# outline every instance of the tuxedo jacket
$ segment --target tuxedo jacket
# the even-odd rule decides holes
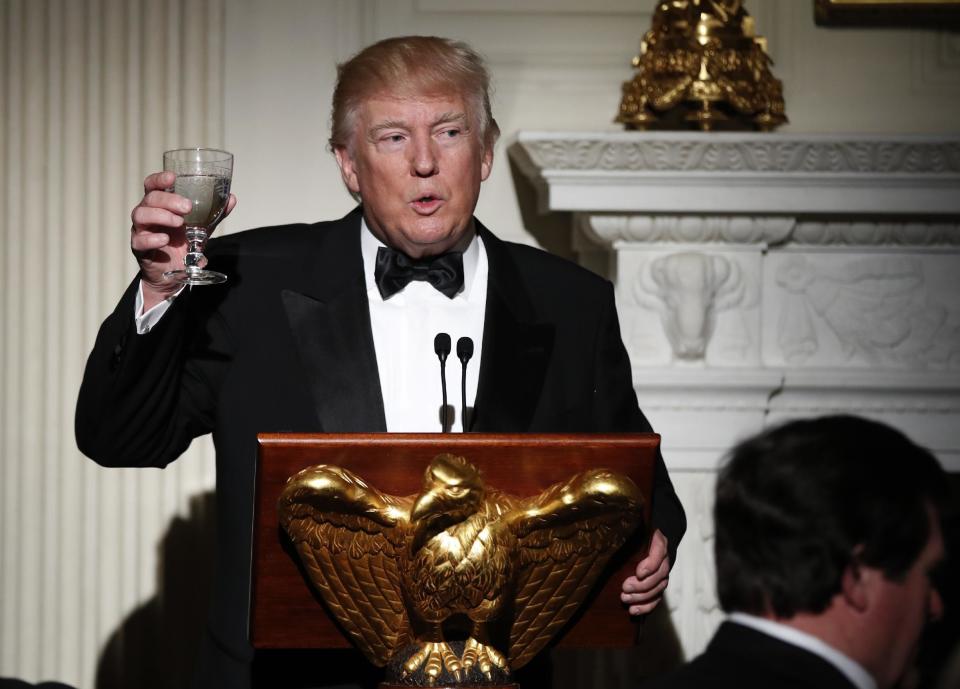
[[[338,221],[257,229],[211,240],[207,253],[212,267],[229,275],[226,285],[185,290],[151,332],[137,336],[133,317],[136,280],[101,327],[85,371],[77,405],[76,434],[80,450],[105,466],[163,466],[176,459],[196,436],[211,432],[215,443],[217,468],[218,568],[211,619],[214,644],[239,658],[248,658],[247,629],[252,511],[257,432],[373,432],[386,430],[360,250],[360,207]],[[644,432],[652,430],[636,404],[628,358],[621,340],[611,284],[576,265],[531,247],[503,242],[477,223],[488,256],[489,278],[478,388],[470,430],[481,432]],[[672,557],[685,529],[685,517],[662,462],[657,460],[652,522],[668,537]]]
[[[747,626],[731,622],[723,622],[704,653],[674,672],[643,684],[642,689],[855,689],[855,685],[833,665],[818,655]]]

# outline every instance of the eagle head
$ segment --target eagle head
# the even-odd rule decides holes
[[[446,454],[441,454],[434,458],[426,470],[423,490],[416,500],[410,512],[410,522],[433,523],[440,520],[448,524],[459,522],[475,512],[481,504],[484,497],[483,485],[478,470],[463,457]]]

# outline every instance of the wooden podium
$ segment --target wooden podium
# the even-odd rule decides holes
[[[464,456],[481,470],[487,484],[519,497],[531,496],[588,468],[604,468],[629,476],[645,495],[645,525],[649,523],[655,458],[660,439],[657,434],[556,435],[448,434],[260,434],[257,466],[252,561],[252,595],[249,634],[253,647],[263,649],[345,648],[350,646],[298,564],[298,557],[278,523],[277,500],[289,476],[315,463],[343,466],[384,492],[397,495],[413,495],[421,491],[424,469],[437,454],[448,452]],[[644,525],[613,558],[579,612],[554,642],[564,646],[631,646],[635,636],[633,623],[619,600],[620,587],[647,546],[647,529]]]

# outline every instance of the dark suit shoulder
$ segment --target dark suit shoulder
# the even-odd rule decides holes
[[[315,250],[335,235],[350,231],[354,227],[360,227],[349,222],[351,215],[341,219],[311,223],[298,223],[254,228],[212,238],[209,244],[210,253],[224,255],[281,255],[300,256],[304,250]]]
[[[606,289],[610,285],[610,281],[570,260],[550,253],[542,249],[529,245],[501,240],[497,239],[520,266],[534,270],[539,274],[548,275],[559,280],[561,285],[571,289]]]
[[[568,260],[531,246],[500,240],[484,229],[481,234],[486,248],[491,268],[491,280],[495,280],[504,294],[523,294],[528,301],[532,311],[543,317],[555,316],[565,320],[573,312],[582,320],[613,304],[613,286],[608,280]]]
[[[740,624],[725,622],[720,627],[703,654],[673,672],[641,685],[642,689],[724,689],[728,687],[740,689],[767,689],[772,686],[781,689],[855,689],[854,685],[835,667],[822,658],[808,651]]]
[[[206,319],[217,310],[231,322],[236,322],[233,332],[248,331],[243,324],[264,318],[263,310],[270,312],[279,308],[282,291],[288,290],[318,298],[335,293],[355,279],[362,280],[362,268],[360,251],[360,212],[354,211],[339,220],[262,227],[216,237],[209,244],[206,252],[210,268],[228,275],[228,282],[218,288],[192,291],[189,299],[190,309],[198,319]]]

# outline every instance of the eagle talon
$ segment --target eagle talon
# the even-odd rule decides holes
[[[461,660],[464,668],[468,670],[476,663],[478,655],[476,648],[468,644],[465,649]]]
[[[423,673],[427,676],[428,685],[433,686],[445,667],[458,683],[462,677],[460,661],[446,642],[427,642],[404,662],[402,677],[407,677],[422,668]]]
[[[461,660],[463,667],[468,670],[476,665],[488,680],[492,680],[492,669],[497,667],[505,672],[510,672],[506,659],[501,653],[491,646],[483,644],[471,637],[466,642]]]

